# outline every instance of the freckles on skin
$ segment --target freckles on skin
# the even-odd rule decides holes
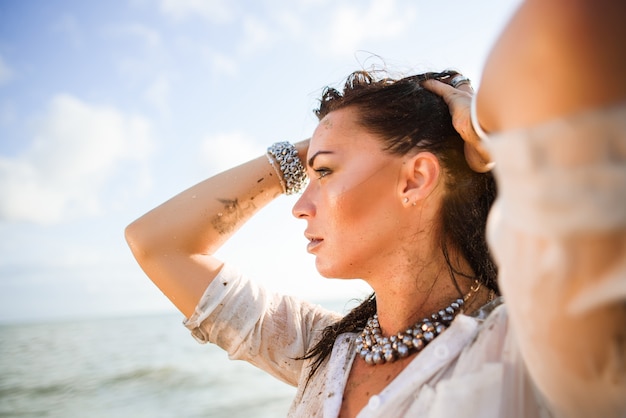
[[[315,252],[318,271],[325,277],[345,278],[362,277],[369,274],[387,260],[387,254],[397,249],[397,237],[399,232],[398,211],[402,206],[397,194],[403,165],[403,158],[389,154],[383,150],[380,138],[367,131],[356,123],[357,115],[353,109],[345,108],[326,115],[316,129],[310,142],[308,159],[311,181],[305,194],[302,208],[308,208],[309,232],[322,238],[323,242]],[[330,173],[319,179],[317,169],[328,169]]]
[[[322,215],[327,225],[328,239],[329,245],[325,254],[318,254],[318,268],[334,266],[333,275],[343,277],[361,277],[371,274],[374,267],[386,255],[385,251],[394,251],[398,220],[393,208],[398,206],[394,205],[395,194],[394,189],[397,177],[397,169],[393,164],[379,163],[375,166],[369,166],[368,170],[359,173],[335,188],[327,191],[323,204]]]

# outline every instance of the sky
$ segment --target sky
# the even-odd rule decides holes
[[[0,0],[0,322],[30,321],[175,311],[171,304],[139,269],[123,237],[124,226],[170,197],[205,178],[264,153],[268,145],[277,141],[296,141],[309,137],[317,124],[313,111],[324,86],[338,86],[350,72],[361,69],[385,69],[398,76],[453,68],[466,74],[477,88],[488,52],[521,0],[428,1],[418,0],[123,0],[88,2],[80,0]],[[291,208],[298,196],[280,196],[221,248],[218,255],[269,288],[314,300],[363,298],[369,290],[364,283],[321,278],[315,270],[313,256],[306,253],[305,222],[292,217]]]

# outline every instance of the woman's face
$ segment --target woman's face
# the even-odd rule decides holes
[[[355,123],[356,109],[346,108],[330,113],[321,120],[311,139],[307,157],[308,165],[309,184],[292,210],[295,217],[307,220],[305,235],[309,241],[307,251],[316,256],[316,267],[322,276],[338,278],[361,278],[366,279],[385,267],[385,263],[398,254],[399,242],[400,214],[403,206],[402,202],[400,180],[404,158],[383,151],[381,140]]]

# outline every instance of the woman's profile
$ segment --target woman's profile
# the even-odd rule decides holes
[[[438,367],[430,382],[435,382],[474,334],[479,320],[453,321],[461,313],[469,314],[497,307],[496,270],[485,241],[486,218],[496,193],[492,174],[472,171],[465,160],[464,142],[453,127],[449,110],[443,99],[420,84],[429,77],[449,81],[459,74],[451,72],[419,74],[395,80],[359,70],[348,77],[342,89],[326,88],[316,113],[320,121],[310,140],[293,145],[286,142],[274,143],[263,156],[198,184],[140,218],[126,231],[132,248],[143,269],[188,318],[187,325],[200,341],[210,341],[224,347],[231,357],[247,360],[299,389],[291,413],[301,416],[314,416],[326,408],[335,408],[331,415],[353,416],[368,405],[376,404],[371,395],[392,391],[427,359]],[[291,212],[306,223],[307,251],[314,255],[316,268],[323,277],[365,280],[375,292],[343,318],[318,306],[289,297],[270,294],[212,256],[221,243],[259,209],[281,193],[302,192]],[[393,394],[391,400],[402,411],[412,405],[410,398],[399,400]],[[456,348],[451,349],[448,340],[457,340]]]

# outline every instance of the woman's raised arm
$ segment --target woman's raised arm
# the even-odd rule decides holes
[[[216,175],[189,188],[144,215],[129,225],[125,230],[126,239],[136,260],[147,275],[187,318],[191,315],[205,290],[222,267],[222,262],[213,256],[217,249],[249,219],[263,207],[283,193],[282,179],[269,162],[267,156],[264,155]],[[296,147],[300,157],[304,161],[309,140],[298,143]]]

